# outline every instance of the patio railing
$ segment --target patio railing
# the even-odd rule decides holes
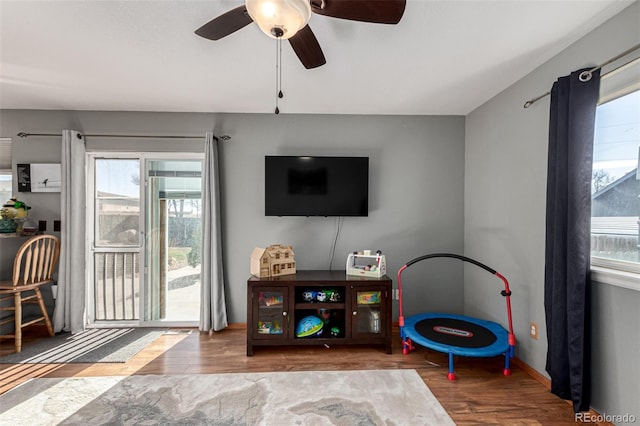
[[[94,320],[100,321],[139,320],[140,279],[139,266],[139,253],[135,251],[128,251],[121,249],[116,252],[95,252],[94,257],[94,289],[93,293],[94,303]]]

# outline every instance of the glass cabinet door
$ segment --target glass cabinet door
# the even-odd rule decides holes
[[[253,317],[256,322],[253,326],[253,337],[257,339],[269,339],[286,338],[288,334],[288,326],[289,318],[287,296],[287,288],[255,288],[253,297],[257,298],[257,302],[253,304],[255,310]]]
[[[354,291],[353,308],[353,318],[352,331],[355,336],[363,337],[369,335],[372,337],[381,337],[385,333],[383,315],[387,314],[383,311],[383,304],[384,292],[382,288],[367,288],[365,289],[358,289]]]

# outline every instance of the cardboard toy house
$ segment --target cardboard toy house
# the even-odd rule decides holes
[[[294,257],[294,253],[292,247],[278,244],[274,244],[264,248],[256,248],[252,251],[250,263],[250,273],[255,276],[262,278],[292,274],[296,274],[296,265]]]

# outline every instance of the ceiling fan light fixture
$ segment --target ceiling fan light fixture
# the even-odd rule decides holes
[[[250,16],[258,25],[261,30],[270,37],[275,38],[288,39],[294,36],[298,31],[306,26],[311,16],[311,7],[308,0],[245,0],[245,6]]]

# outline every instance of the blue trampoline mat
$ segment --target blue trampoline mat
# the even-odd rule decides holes
[[[429,349],[460,356],[477,357],[490,357],[504,354],[509,350],[508,333],[500,324],[494,322],[461,315],[438,313],[423,313],[406,318],[403,332],[405,337],[409,339],[414,343]]]

